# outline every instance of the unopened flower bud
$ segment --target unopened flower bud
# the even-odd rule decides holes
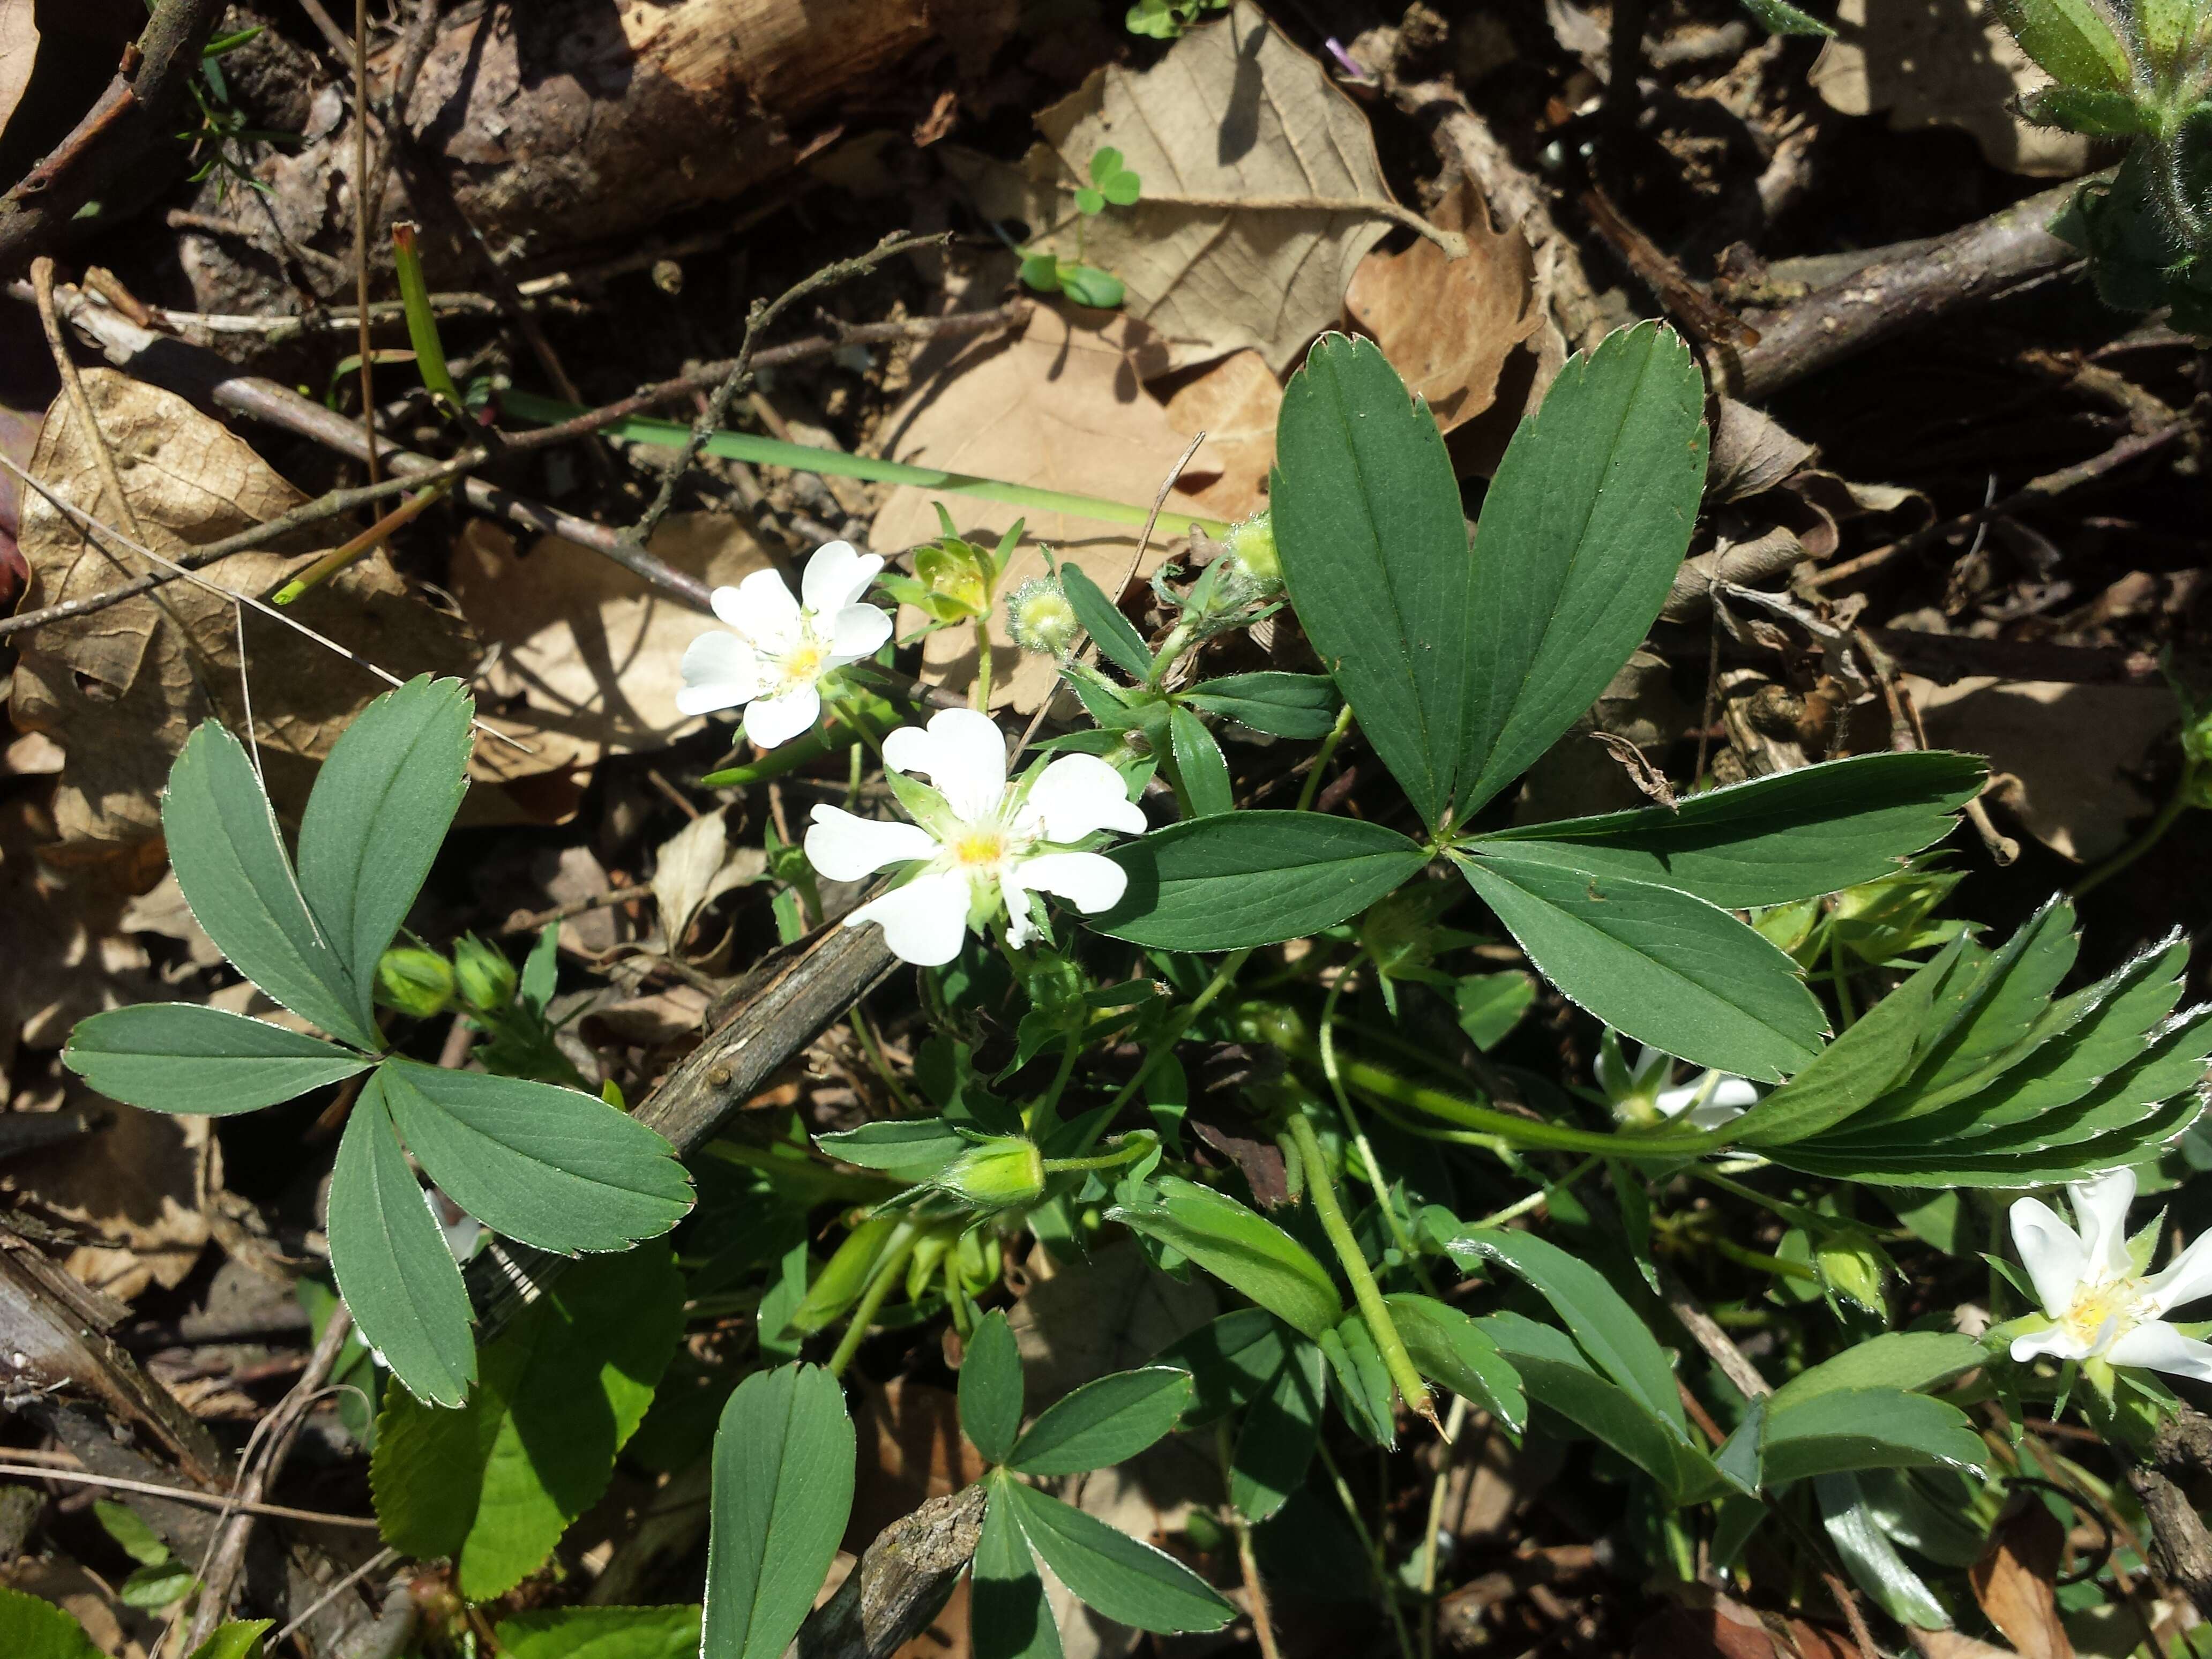
[[[1815,1247],[1815,1265],[1823,1285],[1835,1294],[1877,1315],[1884,1311],[1882,1289],[1887,1262],[1878,1248],[1869,1243],[1842,1233],[1822,1237]]]
[[[1226,540],[1227,551],[1256,582],[1271,587],[1281,585],[1282,576],[1280,561],[1270,514],[1263,511],[1232,527]]]
[[[1007,609],[1009,631],[1016,644],[1025,651],[1057,659],[1065,658],[1080,629],[1074,611],[1054,577],[1038,577],[1024,583],[1009,599]]]
[[[982,1211],[1016,1208],[1034,1202],[1043,1192],[1045,1173],[1042,1155],[1036,1143],[1023,1136],[993,1136],[977,1141],[939,1172],[933,1183],[939,1189]]]
[[[445,1011],[451,1004],[457,986],[453,968],[441,956],[425,949],[402,946],[386,950],[380,960],[377,971],[376,999],[388,1006],[415,1018],[428,1018]]]
[[[457,942],[454,948],[454,971],[462,998],[472,1010],[490,1014],[503,1010],[513,1002],[519,983],[517,972],[510,960],[501,952],[469,934]]]

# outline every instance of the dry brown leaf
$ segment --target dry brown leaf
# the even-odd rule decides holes
[[[1358,267],[1346,298],[1346,310],[1358,329],[1373,337],[1412,390],[1427,399],[1441,431],[1449,433],[1491,406],[1496,397],[1499,374],[1513,351],[1535,331],[1542,315],[1535,299],[1534,256],[1519,230],[1494,230],[1479,193],[1464,181],[1431,213],[1436,224],[1466,234],[1470,252],[1451,260],[1434,243],[1421,238],[1399,253],[1371,252]]]
[[[83,618],[56,624],[29,635],[14,678],[10,700],[16,725],[52,738],[67,755],[53,806],[61,840],[143,843],[160,832],[155,796],[191,726],[212,714],[237,731],[243,722],[235,605],[204,589],[181,581]],[[137,514],[156,550],[173,556],[272,519],[306,501],[243,441],[179,397],[105,369],[88,371],[84,380]],[[249,611],[244,626],[255,725],[268,784],[282,811],[303,801],[317,761],[382,683],[280,623]],[[380,550],[290,606],[298,619],[398,675],[463,672],[475,653],[464,626],[413,595]],[[25,605],[42,605],[105,590],[120,579],[114,567],[58,508],[34,493],[25,502],[21,546],[33,574]],[[349,539],[358,527],[335,519],[221,563],[207,574],[232,589],[262,597],[320,553]],[[65,404],[56,404],[41,434],[31,471],[52,489],[89,514],[102,496],[91,441]]]
[[[1024,1363],[1028,1408],[1040,1410],[1073,1389],[1109,1371],[1137,1366],[1213,1316],[1218,1301],[1202,1280],[1181,1281],[1154,1267],[1136,1243],[1126,1242],[1094,1253],[1088,1260],[1047,1271],[1053,1264],[1041,1247],[1028,1258],[1035,1282],[1009,1315]]]
[[[859,1475],[844,1538],[846,1548],[862,1551],[880,1530],[929,1500],[966,1486],[987,1472],[987,1466],[961,1431],[954,1390],[896,1376],[879,1389],[863,1381],[854,1419],[860,1449]]]
[[[1169,422],[1188,440],[1205,432],[1204,464],[1219,469],[1212,482],[1200,484],[1200,467],[1195,464],[1186,477],[1206,511],[1231,521],[1246,518],[1266,506],[1268,477],[1274,460],[1275,434],[1283,387],[1261,353],[1245,349],[1208,367],[1173,392],[1165,406]]]
[[[1259,349],[1278,374],[1288,368],[1315,334],[1335,322],[1354,269],[1391,226],[1390,218],[1358,206],[1222,207],[1218,198],[1269,203],[1371,203],[1394,207],[1364,114],[1329,81],[1321,64],[1289,42],[1249,0],[1240,0],[1226,19],[1190,30],[1154,67],[1140,73],[1116,64],[1094,73],[1076,93],[1037,116],[1054,166],[1032,157],[1029,175],[1053,191],[1031,245],[1110,270],[1127,284],[1127,309],[1164,334],[1174,368],[1188,367],[1244,347]],[[1110,208],[1083,222],[1079,254],[1072,189],[1088,179],[1092,155],[1115,147],[1142,181],[1142,197],[1133,208]],[[1176,198],[1205,198],[1209,205],[1180,205]]]
[[[2175,720],[2173,700],[2163,688],[1965,679],[1946,687],[1909,675],[1903,681],[1923,716],[1930,746],[1987,755],[2000,781],[1992,793],[2039,841],[2069,859],[2093,862],[2116,850],[2125,841],[2130,820],[2139,820],[2155,805],[2132,781],[2154,746],[2171,732]]]
[[[882,453],[895,459],[1148,507],[1188,444],[1141,383],[1168,367],[1155,336],[1140,321],[1120,313],[1079,312],[1072,319],[1050,305],[1039,305],[1022,335],[979,342],[921,384],[886,425]],[[1135,562],[1139,531],[1066,514],[944,496],[905,485],[893,491],[873,521],[870,544],[888,558],[940,534],[933,503],[943,499],[962,532],[988,542],[1019,519],[1026,519],[1028,541],[1013,557],[1000,586],[1004,594],[1046,570],[1038,542],[1073,562],[1109,593],[1117,593],[1132,575],[1146,575],[1166,556],[1171,539],[1156,533],[1140,568]],[[993,618],[996,704],[1029,714],[1050,696],[1059,677],[1049,658],[1021,656],[1012,645],[1001,607]],[[963,625],[933,633],[925,644],[921,677],[926,682],[964,687],[975,668],[973,630]],[[1203,514],[1205,504],[1176,490],[1166,503],[1175,510]],[[902,636],[922,626],[922,613],[907,606],[898,619]],[[1201,453],[1189,471],[1217,471]]]
[[[697,913],[720,896],[759,878],[766,871],[766,854],[760,847],[730,847],[725,817],[718,811],[697,817],[659,848],[651,885],[659,912],[664,939],[670,954],[680,956]]]
[[[1969,1569],[1968,1578],[1978,1602],[1990,1620],[2009,1639],[2022,1659],[2075,1659],[2075,1648],[2059,1617],[2054,1583],[2065,1543],[2066,1528],[2033,1492],[2018,1494],[1991,1534],[1980,1556]]]
[[[65,1144],[20,1155],[0,1167],[0,1191],[47,1217],[74,1224],[100,1240],[74,1247],[63,1264],[77,1279],[121,1301],[129,1302],[154,1285],[173,1289],[190,1273],[210,1233],[205,1208],[210,1193],[220,1185],[220,1154],[206,1117],[169,1115],[119,1105],[73,1087],[52,1092],[50,1103],[90,1110],[108,1119],[100,1129]]]
[[[2069,178],[2087,170],[2091,142],[2079,135],[2033,125],[2010,112],[2014,97],[2049,84],[2049,80],[1996,20],[1986,0],[1841,0],[1836,15],[1843,34],[1826,43],[1808,79],[1828,106],[1849,116],[1888,111],[1892,129],[1903,131],[1940,124],[1970,131],[1991,165],[2028,176]]]
[[[1732,501],[1752,495],[1779,484],[1812,461],[1816,451],[1765,412],[1737,400],[1722,397],[1714,434],[1707,486],[1707,495],[1716,501]]]
[[[39,47],[40,33],[36,21],[37,0],[0,0],[0,131],[3,131],[23,96],[30,81]]]
[[[527,755],[501,744],[479,743],[472,770],[480,780],[520,781],[565,773],[579,779],[602,755],[659,749],[693,721],[674,708],[683,652],[713,621],[675,602],[600,554],[549,535],[522,555],[505,531],[479,520],[467,526],[455,547],[450,578],[452,590],[486,645],[498,649],[478,684],[479,711],[487,722],[531,746]],[[770,562],[746,528],[726,516],[673,514],[657,531],[649,549],[672,565],[716,586],[733,584]]]

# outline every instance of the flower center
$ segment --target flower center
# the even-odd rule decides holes
[[[2136,1309],[2140,1287],[2133,1279],[2082,1285],[2061,1322],[2072,1335],[2100,1352],[2140,1322]]]
[[[810,638],[804,641],[781,659],[780,665],[787,684],[793,685],[811,684],[820,676],[827,653],[817,642]]]
[[[1000,863],[1007,851],[1006,836],[994,826],[965,828],[949,845],[954,863],[964,870],[981,871],[994,868]]]

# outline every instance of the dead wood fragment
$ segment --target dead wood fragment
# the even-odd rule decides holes
[[[880,1532],[836,1593],[810,1616],[795,1641],[798,1659],[884,1659],[922,1632],[972,1556],[981,1529],[986,1493],[981,1485],[975,1485],[929,1501]]]

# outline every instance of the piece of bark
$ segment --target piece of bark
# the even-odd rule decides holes
[[[843,133],[842,112],[869,88],[909,96],[913,60],[927,47],[951,46],[953,71],[973,75],[1010,34],[1014,0],[488,0],[456,8],[441,23],[407,106],[398,163],[384,183],[372,246],[386,250],[392,220],[421,221],[423,258],[434,282],[473,286],[483,266],[471,230],[509,267],[581,245],[633,236],[672,213],[731,198],[783,174]],[[256,168],[267,213],[226,214],[253,234],[258,251],[231,235],[188,234],[182,258],[200,311],[291,313],[299,302],[279,275],[277,240],[337,258],[295,268],[326,299],[350,290],[356,157],[349,86],[324,91],[306,143],[292,154],[269,154]],[[369,76],[380,100],[398,59],[389,52]]]
[[[982,1524],[986,1494],[981,1484],[929,1501],[878,1534],[836,1592],[809,1617],[796,1639],[797,1659],[884,1659],[919,1635],[942,1605],[974,1553]]]

